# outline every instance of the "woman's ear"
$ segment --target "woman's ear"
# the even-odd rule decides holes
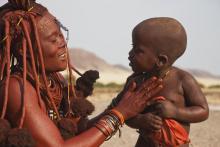
[[[23,54],[23,50],[24,49],[20,48],[18,50],[19,57],[20,55],[22,58]],[[30,56],[29,51],[26,52],[26,56],[29,60]]]
[[[167,64],[168,62],[168,56],[166,55],[160,54],[158,57],[158,59],[156,63],[159,68],[160,68]]]

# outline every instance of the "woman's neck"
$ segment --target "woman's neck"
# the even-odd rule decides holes
[[[40,69],[39,68],[38,66],[36,69],[36,71],[37,77],[39,81],[40,85],[44,85],[44,80],[43,75]],[[27,73],[31,76],[31,78],[35,79],[34,72],[32,66],[29,65],[31,64],[27,64],[27,71],[26,69]],[[51,78],[50,78],[53,73],[49,72],[47,72],[45,71],[47,83],[48,86],[51,86]]]

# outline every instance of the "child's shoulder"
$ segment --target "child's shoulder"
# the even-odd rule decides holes
[[[190,82],[194,81],[195,83],[196,79],[193,77],[194,76],[187,71],[177,67],[173,67],[174,71],[175,69],[176,77],[177,75],[179,79],[184,82],[184,81],[188,82],[192,81]]]
[[[193,76],[187,71],[177,67],[172,67],[176,74],[178,76],[182,78],[186,77],[190,77],[193,78]]]

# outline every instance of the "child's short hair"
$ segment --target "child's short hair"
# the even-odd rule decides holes
[[[155,17],[157,18],[153,18],[147,19],[138,24],[135,28],[133,32],[133,33],[137,31],[142,31],[142,33],[144,33],[149,37],[151,41],[150,42],[152,46],[156,51],[158,55],[161,54],[167,55],[169,64],[173,64],[184,52],[186,48],[187,42],[187,36],[184,28],[181,24],[180,22],[173,18],[165,17]]]

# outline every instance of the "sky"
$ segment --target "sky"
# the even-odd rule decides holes
[[[181,22],[187,31],[188,39],[188,43],[186,51],[183,56],[178,59],[175,65],[182,68],[189,68],[205,70],[214,74],[220,75],[220,15],[220,0],[140,0],[35,0],[38,2],[46,6],[52,14],[54,14],[70,31],[70,39],[68,45],[71,48],[81,48],[93,52],[111,64],[121,64],[128,67],[128,53],[131,48],[131,33],[133,28],[140,22],[145,19],[153,17],[161,17],[163,16],[175,18]],[[7,0],[0,0],[0,5],[4,4]]]

